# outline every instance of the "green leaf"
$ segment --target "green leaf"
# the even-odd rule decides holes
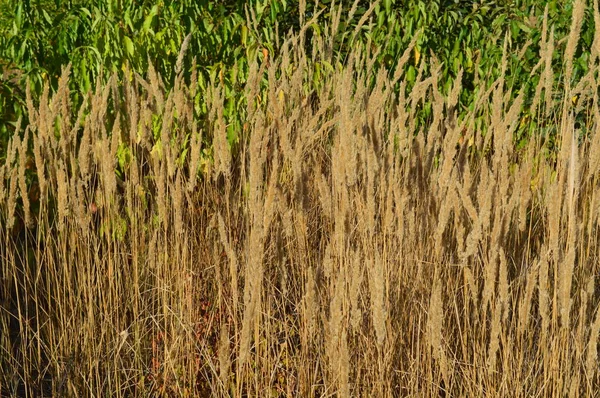
[[[247,42],[248,34],[248,29],[246,25],[242,23],[241,28],[241,42],[243,46],[246,46]]]
[[[124,36],[124,41],[127,52],[130,56],[133,56],[134,52],[134,46],[132,41],[128,36]]]
[[[520,29],[527,33],[531,33],[532,31],[532,29],[528,26],[522,22],[518,22],[518,25]]]
[[[406,79],[409,83],[413,83],[415,80],[416,76],[416,72],[415,68],[411,65],[410,64],[406,73]]]
[[[150,28],[153,21],[154,16],[156,16],[158,11],[158,6],[156,3],[152,8],[150,12],[145,19],[143,24],[142,31],[147,32],[151,32]],[[152,33],[154,33],[153,30]]]
[[[80,7],[80,12],[81,12],[87,16],[87,17],[91,19],[92,17],[92,15],[88,8],[83,7],[81,9]]]
[[[48,24],[52,25],[52,18],[44,8],[42,11],[42,14],[44,18]]]

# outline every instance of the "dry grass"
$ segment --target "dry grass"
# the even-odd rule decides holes
[[[597,354],[600,322],[598,281],[600,142],[597,126],[600,111],[596,94],[591,96],[592,118],[584,138],[577,136],[570,101],[553,103],[551,61],[553,35],[545,30],[538,73],[542,76],[532,112],[560,126],[558,156],[548,156],[546,137],[538,136],[518,151],[513,140],[524,98],[509,103],[503,75],[479,99],[475,112],[458,117],[456,108],[461,77],[447,98],[438,91],[437,74],[420,78],[416,88],[407,94],[400,73],[391,78],[374,70],[371,56],[357,48],[344,67],[325,75],[318,93],[303,89],[316,60],[332,61],[324,45],[309,56],[302,51],[303,36],[289,38],[279,59],[252,65],[246,91],[249,100],[245,132],[233,153],[226,139],[222,87],[215,85],[207,98],[208,123],[200,125],[194,114],[194,87],[179,79],[169,94],[154,71],[118,86],[114,80],[90,93],[76,120],[70,120],[67,67],[57,94],[46,92],[36,108],[29,99],[30,124],[11,142],[6,163],[0,166],[0,388],[2,396],[436,396],[591,396],[599,390]],[[426,131],[416,129],[412,114],[424,97],[433,102],[435,117]],[[130,148],[129,160],[118,177],[115,173],[119,148]],[[575,19],[566,55],[572,56],[581,24]],[[474,119],[483,114],[489,131],[484,137],[475,128]],[[214,153],[212,164],[200,159],[208,141]],[[586,78],[590,87],[597,87],[597,64]],[[189,154],[180,162],[185,136],[189,134]],[[262,78],[268,81],[265,97],[259,99]],[[107,112],[111,103],[122,112],[115,116]],[[25,181],[31,171],[39,176],[35,183]],[[576,18],[581,18],[582,2],[576,2]],[[572,61],[566,62],[566,74],[571,75]]]

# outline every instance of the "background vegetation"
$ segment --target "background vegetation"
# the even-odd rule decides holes
[[[598,389],[598,336],[600,329],[598,275],[599,178],[598,85],[600,50],[594,28],[600,25],[598,3],[549,2],[543,10],[531,2],[408,2],[300,3],[280,1],[241,2],[42,1],[1,4],[2,45],[0,195],[0,394],[12,396],[152,395],[159,396],[407,396],[593,395]]]
[[[206,117],[206,108],[202,106],[202,99],[211,83],[218,80],[226,87],[224,116],[228,122],[228,139],[231,144],[238,141],[246,106],[240,87],[247,82],[248,64],[264,56],[276,57],[287,33],[308,21],[305,45],[308,51],[324,39],[324,29],[334,24],[336,29],[329,41],[327,55],[318,61],[307,89],[317,89],[324,74],[330,72],[347,59],[349,49],[358,44],[374,55],[375,69],[384,68],[392,74],[398,60],[414,37],[418,38],[406,70],[407,89],[412,88],[421,66],[425,75],[431,73],[429,59],[433,52],[442,64],[440,85],[442,93],[447,93],[459,70],[463,70],[463,89],[460,96],[459,113],[472,109],[477,90],[482,90],[499,76],[504,38],[508,39],[509,56],[506,75],[513,94],[525,90],[530,100],[537,76],[532,74],[540,49],[544,3],[529,1],[415,1],[383,0],[372,4],[368,1],[343,2],[333,9],[330,0],[304,3],[293,0],[233,1],[214,1],[67,0],[21,0],[16,2],[2,1],[0,12],[0,160],[6,156],[6,145],[20,116],[26,122],[26,83],[30,82],[32,98],[38,100],[46,81],[55,92],[63,65],[72,64],[70,86],[74,110],[80,104],[85,93],[115,73],[120,80],[135,73],[145,76],[150,63],[161,76],[166,89],[172,89],[177,68],[177,56],[184,43],[188,51],[179,64],[187,80],[193,75],[198,81],[196,117]],[[577,80],[586,72],[594,33],[593,15],[587,9],[583,22],[581,38],[575,53],[573,80]],[[558,38],[565,37],[570,27],[571,1],[548,1],[548,23]],[[556,78],[562,72],[560,56],[565,40],[556,43],[553,72]],[[421,124],[432,117],[431,104],[426,100],[416,116]],[[538,128],[532,119],[529,131]]]

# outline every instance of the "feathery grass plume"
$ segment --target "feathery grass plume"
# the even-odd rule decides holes
[[[518,126],[519,114],[521,113],[524,100],[524,93],[522,90],[515,99],[502,119],[500,130],[496,129],[494,132],[495,134],[494,141],[496,153],[500,155],[495,157],[497,167],[502,168],[501,164],[507,162],[509,157],[513,150],[513,146],[512,143],[515,130]],[[503,190],[502,187],[507,186],[505,183],[504,185],[500,185],[501,191]],[[507,195],[501,197],[507,197]]]
[[[96,141],[96,156],[97,162],[100,166],[101,176],[101,180],[105,203],[106,205],[110,206],[116,192],[117,184],[115,169],[116,158],[112,154],[112,148],[108,138],[104,138]],[[113,148],[116,145],[112,145]]]
[[[565,110],[561,116],[560,125],[561,129],[564,133],[560,138],[560,143],[559,152],[557,158],[558,162],[557,167],[557,180],[566,197],[567,205],[566,210],[569,211],[568,202],[570,199],[570,192],[568,191],[568,187],[570,175],[570,162],[572,154],[572,149],[574,144],[578,144],[573,142],[574,128],[574,117]]]
[[[233,312],[237,315],[237,308],[239,301],[238,274],[238,260],[234,250],[230,243],[230,241],[225,228],[225,223],[223,217],[220,212],[217,213],[218,219],[218,227],[220,239],[229,260],[230,281],[232,292]]]
[[[460,69],[458,73],[448,97],[447,102],[446,108],[448,112],[447,118],[451,118],[452,120],[456,119],[456,107],[458,103],[459,98],[462,87],[463,69]],[[439,101],[443,100],[440,97]]]
[[[30,209],[29,193],[25,177],[25,172],[27,167],[28,157],[27,153],[29,140],[29,128],[26,128],[22,142],[18,149],[19,153],[18,178],[19,187],[21,200],[24,213],[24,219],[25,223],[28,227],[32,226],[31,207]]]
[[[32,128],[38,124],[38,111],[34,105],[33,100],[31,93],[31,83],[29,79],[27,79],[26,84],[26,99],[27,113],[31,127]]]
[[[116,158],[121,141],[121,125],[120,118],[116,118],[114,122],[111,130],[110,141],[110,157],[116,160]]]
[[[471,267],[467,266],[463,268],[463,275],[467,285],[470,293],[469,298],[473,304],[474,308],[479,308],[479,293],[481,290],[480,286],[479,279],[475,279],[474,274]]]
[[[258,31],[259,27],[258,26],[258,22],[256,17],[255,12],[253,7],[245,7],[246,22],[248,27],[252,26],[252,28],[256,30],[253,31]]]
[[[454,234],[454,239],[456,246],[456,250],[459,254],[465,251],[466,235],[466,227],[464,223],[460,222],[459,218],[458,216],[454,218],[453,232]],[[455,209],[456,213],[454,214],[458,214],[457,209]],[[414,243],[417,244],[417,242]]]
[[[139,144],[143,148],[151,152],[156,147],[153,147],[154,139],[152,132],[153,115],[154,115],[153,111],[148,105],[148,103],[146,103],[140,107],[140,122],[139,131],[136,137],[136,143]]]
[[[174,216],[174,224],[176,235],[181,236],[184,232],[184,210],[187,206],[185,204],[185,197],[183,193],[184,188],[183,185],[183,181],[182,174],[181,170],[178,170],[174,185],[172,188],[173,193],[171,202],[171,206],[173,210]]]
[[[21,146],[20,131],[16,130],[11,139],[9,140],[7,149],[6,151],[5,166],[7,170],[13,167],[13,163],[17,157],[18,152]],[[19,130],[20,128],[20,122],[19,124]]]
[[[508,265],[505,251],[504,251],[503,247],[499,247],[499,257],[498,280],[498,298],[504,309],[503,313],[503,317],[502,321],[506,323],[506,318],[508,315],[508,309],[511,305],[510,301],[511,297],[509,294]]]
[[[39,104],[36,121],[35,126],[36,124],[38,136],[46,142],[46,140],[51,142],[50,138],[53,137],[53,112],[49,108],[49,82],[45,82],[42,91],[42,93],[39,99]]]
[[[357,152],[355,134],[356,125],[353,119],[354,111],[352,98],[353,94],[352,91],[354,76],[352,65],[352,56],[349,62],[350,66],[348,70],[344,71],[343,76],[338,89],[336,95],[340,110],[339,117],[339,133],[337,137],[336,153],[338,162],[337,167],[341,169],[333,174],[339,173],[343,169],[345,173],[338,176],[345,175],[345,183],[349,186],[355,185],[357,178]],[[338,184],[338,187],[343,186]]]
[[[337,202],[337,206],[335,206],[335,210],[333,238],[333,247],[338,250],[336,252],[341,253],[346,245],[346,236],[347,228],[346,223],[349,206],[348,202],[349,202],[347,190],[343,190],[340,194]]]
[[[447,125],[448,130],[443,138],[442,149],[443,159],[438,176],[438,192],[442,192],[447,189],[449,185],[452,185],[453,178],[452,174],[454,169],[454,161],[457,151],[456,143],[458,142],[460,134],[461,126]]]
[[[252,121],[255,120],[255,114],[259,108],[260,94],[259,96],[260,83],[264,70],[265,66],[264,62],[260,67],[256,61],[249,64],[246,86],[244,88],[244,94],[247,100],[247,105],[246,116],[248,121]]]
[[[244,302],[249,304],[245,305],[240,338],[239,355],[237,365],[237,378],[241,377],[243,368],[249,360],[251,339],[251,329],[254,323],[253,321],[256,315],[256,305],[251,304],[253,299],[250,294],[250,290],[248,287],[244,292],[245,297]]]
[[[500,346],[500,338],[502,331],[501,317],[503,305],[501,297],[498,297],[495,304],[492,309],[492,318],[490,334],[490,340],[488,348],[487,361],[487,365],[488,373],[490,376],[497,371],[497,357]]]
[[[521,297],[518,315],[518,327],[517,331],[522,340],[527,340],[527,333],[529,333],[532,301],[534,292],[538,286],[538,282],[539,278],[538,274],[539,270],[537,267],[531,267],[527,273],[525,284],[525,289]]]
[[[366,194],[366,205],[367,229],[369,236],[373,236],[377,231],[375,230],[377,221],[376,195],[375,187],[376,181],[376,177],[379,171],[379,164],[375,152],[370,145],[365,155],[367,166],[367,180],[365,192]]]
[[[276,125],[281,123],[286,124],[285,111],[286,93],[290,93],[290,89],[285,74],[281,82],[278,81],[277,74],[281,69],[281,61],[278,59],[274,59],[267,68],[267,79],[268,83],[267,102],[270,106],[268,113],[270,117],[270,121]],[[294,74],[295,77],[298,74]]]
[[[69,185],[67,172],[64,163],[61,161],[56,172],[57,188],[56,186],[57,194],[58,222],[58,228],[59,232],[63,232],[65,225],[65,221],[68,216],[69,204]]]
[[[453,212],[456,214],[456,209],[459,209],[459,199],[454,185],[451,185],[439,195],[446,198],[442,201],[438,215],[438,219],[436,229],[434,234],[435,238],[435,242],[434,247],[436,248],[435,255],[435,259],[440,259],[443,249],[446,244],[443,239],[443,235],[450,221],[450,217]]]
[[[68,86],[71,64],[69,64],[65,67],[62,67],[62,72],[58,84],[58,88],[55,94],[53,95],[50,110],[59,117],[54,119],[56,124],[58,122],[60,129],[60,133],[59,142],[62,152],[65,157],[69,154],[71,143],[73,137],[69,134],[71,129],[70,124],[70,117],[71,113],[70,108],[70,95]]]
[[[413,36],[410,42],[397,62],[394,69],[394,74],[390,82],[391,87],[395,86],[405,72],[405,64],[409,61],[412,52],[419,39],[420,39],[424,29],[419,29]],[[400,90],[400,94],[403,98],[405,90]],[[400,86],[404,86],[407,82],[402,81]],[[404,103],[404,101],[399,101],[399,103]]]
[[[300,0],[299,3],[299,16],[300,26],[303,26],[305,21],[306,5],[306,0]]]
[[[15,214],[17,202],[18,172],[18,168],[13,166],[10,170],[10,182],[8,195],[7,202],[7,210],[8,208],[7,217],[7,228],[9,229],[13,227],[15,222]]]
[[[159,222],[165,227],[168,225],[167,218],[169,214],[169,210],[167,207],[168,198],[167,197],[167,192],[168,188],[166,178],[166,170],[165,161],[160,160],[155,156],[153,164],[153,177],[156,189],[156,197],[155,197],[158,210]]]
[[[549,248],[553,254],[555,260],[558,261],[558,256],[560,255],[559,246],[560,223],[562,204],[562,198],[563,192],[559,188],[555,182],[548,189],[546,199],[547,197],[547,203],[548,225],[547,229],[549,236],[548,238]]]
[[[566,86],[565,90],[567,95],[564,97],[569,98],[571,78],[573,71],[573,61],[576,49],[577,49],[584,17],[586,2],[582,0],[575,0],[573,5],[572,22],[568,37],[564,55],[565,63],[565,68],[564,81]],[[564,103],[567,103],[566,98]]]
[[[329,8],[329,12],[332,17],[331,22],[330,29],[325,36],[329,41],[328,46],[325,48],[324,59],[333,61],[332,56],[336,38],[338,35],[338,30],[340,26],[341,16],[343,8],[341,4],[336,8],[335,2],[332,2]],[[313,58],[315,58],[316,53],[313,53]]]
[[[4,166],[6,176],[10,179],[7,203],[8,213],[8,227],[11,228],[14,223],[14,212],[16,209],[16,205],[18,166],[13,164],[15,161],[18,152],[21,148],[21,141],[17,129],[11,140],[9,140],[7,150]],[[19,124],[19,130],[20,128],[20,122]]]
[[[456,189],[459,194],[461,200],[461,204],[472,222],[476,222],[479,217],[478,211],[471,197],[471,192],[474,191],[473,182],[473,176],[468,166],[461,171],[462,175],[462,183],[458,181],[455,182]]]
[[[499,254],[497,245],[494,244],[489,255],[484,271],[484,287],[482,293],[482,303],[485,309],[490,304],[492,300],[495,295],[495,291],[496,281],[498,273],[498,266],[497,262]],[[497,223],[498,222],[494,223],[494,229],[498,223]]]
[[[422,57],[421,59],[415,82],[408,98],[410,103],[410,109],[409,114],[413,115],[416,113],[418,105],[426,102],[426,97],[432,82],[432,78],[423,78],[425,67],[425,62]],[[408,118],[409,125],[408,126],[408,130],[411,134],[417,132],[416,125],[416,118]]]
[[[502,118],[504,107],[504,100],[503,96],[507,65],[507,58],[508,34],[507,32],[504,42],[500,76],[496,80],[493,85],[491,115],[490,126],[489,128],[490,134],[486,134],[484,144],[484,148],[487,148],[492,137],[494,137],[494,153],[498,155],[494,159],[493,171],[498,172],[499,155],[500,154],[506,139],[502,140],[503,137],[496,132],[502,126],[502,122],[508,118]],[[497,135],[499,139],[495,139]]]
[[[517,182],[519,194],[518,197],[519,199],[517,203],[518,207],[518,227],[519,231],[524,232],[527,227],[527,214],[532,198],[531,186],[532,176],[532,169],[530,161],[526,161],[524,167],[519,169],[519,173]]]
[[[439,139],[442,134],[441,124],[443,117],[443,112],[445,103],[443,95],[439,90],[438,85],[441,70],[439,60],[433,56],[431,58],[431,79],[432,85],[431,90],[433,98],[431,102],[433,116],[433,120],[428,127],[428,131],[426,139],[427,141],[427,147],[432,147],[432,144],[439,142]],[[462,68],[459,72],[459,78],[462,74]],[[430,152],[433,156],[433,151]]]
[[[38,179],[38,184],[40,191],[40,202],[45,201],[46,197],[46,188],[47,184],[46,175],[46,166],[44,161],[44,157],[42,151],[43,146],[42,139],[37,134],[33,136],[33,154],[35,161],[36,175]]]
[[[358,10],[359,0],[355,0],[352,5],[346,17],[347,22],[348,21],[351,21]]]
[[[91,135],[103,139],[107,139],[107,131],[106,114],[109,107],[108,102],[112,80],[116,76],[112,75],[109,79],[107,84],[104,88],[100,83],[101,76],[98,77],[97,88],[92,98],[90,112],[89,116],[90,120],[90,125],[94,131]]]
[[[496,188],[496,182],[488,166],[484,163],[481,167],[480,174],[480,178],[477,189],[477,201],[479,208],[479,219],[481,223],[481,228],[483,232],[488,233],[491,222],[493,199],[494,198],[493,193]]]
[[[160,77],[157,73],[154,67],[152,60],[148,59],[148,66],[147,77],[150,83],[149,87],[149,94],[151,94],[156,104],[158,113],[161,113],[164,108],[164,86]]]
[[[580,301],[581,299],[576,318],[578,319],[576,329],[574,336],[577,341],[586,341],[588,338],[588,333],[591,333],[591,329],[594,319],[593,308],[590,304],[590,298],[592,301],[595,288],[595,275],[588,275],[586,278],[585,288],[582,286],[578,293]],[[584,357],[583,351],[578,356],[578,360],[581,361],[583,369]]]
[[[175,75],[179,75],[182,69],[183,59],[184,57],[190,42],[191,37],[192,33],[189,33],[184,39],[181,46],[180,51],[178,55],[175,67]]]
[[[280,163],[280,155],[276,146],[273,153],[273,159],[271,163],[271,169],[268,178],[265,195],[264,194],[263,211],[263,218],[262,222],[266,233],[269,230],[277,208],[278,191],[279,192],[278,186]]]
[[[555,34],[554,24],[550,29],[546,55],[545,60],[545,65],[544,72],[542,78],[544,82],[544,88],[545,96],[544,100],[545,104],[545,112],[544,117],[549,117],[553,109],[553,105],[554,83],[554,74],[552,66],[553,56],[555,45],[554,40]]]
[[[533,75],[539,68],[543,66],[541,77],[536,86],[534,96],[532,100],[530,109],[534,112],[537,112],[541,97],[542,90],[546,87],[545,78],[544,79],[546,68],[551,67],[552,54],[547,52],[554,49],[550,48],[548,36],[548,5],[545,5],[544,14],[542,20],[542,24],[540,46],[540,58],[538,62],[531,72]],[[548,57],[550,57],[550,63],[548,63]]]
[[[281,220],[283,227],[283,232],[285,237],[288,241],[292,241],[296,239],[293,217],[293,209],[288,208],[282,204],[286,202],[283,200],[279,200],[282,208],[281,210],[280,208]]]
[[[231,171],[231,154],[228,145],[226,127],[224,117],[224,101],[222,89],[213,85],[211,89],[211,96],[209,112],[209,119],[213,126],[213,142],[214,160],[215,166],[213,178],[216,179],[221,175],[228,179],[229,179]]]
[[[132,73],[128,66],[125,64],[124,73],[126,77],[123,80],[123,97],[124,107],[127,111],[126,117],[127,117],[129,131],[128,138],[130,144],[136,143],[139,125],[140,111],[141,105],[139,99],[138,86],[133,78]]]
[[[80,178],[87,183],[89,179],[90,175],[90,153],[92,146],[91,141],[92,143],[91,129],[90,124],[86,123],[84,126],[82,135],[79,146],[78,159],[78,166],[80,174]],[[38,171],[41,170],[43,171],[43,158],[39,155],[36,154],[36,163],[39,161],[42,165],[38,164]],[[37,141],[35,145],[39,147],[39,140],[35,140]]]
[[[188,192],[192,192],[196,186],[201,154],[203,133],[202,134],[202,130],[197,128],[196,121],[192,127],[191,140],[191,145],[189,167],[189,177],[187,187]]]
[[[572,301],[571,296],[571,291],[576,255],[575,250],[577,230],[576,223],[576,207],[578,191],[575,185],[579,175],[578,168],[578,155],[577,144],[572,119],[568,124],[569,137],[563,141],[563,145],[570,154],[568,162],[568,177],[566,191],[567,206],[566,211],[567,220],[566,252],[564,257],[558,265],[559,269],[559,303],[561,324],[564,328],[568,328]]]
[[[162,122],[160,132],[160,145],[162,152],[163,159],[166,164],[167,175],[170,180],[175,174],[175,159],[176,157],[173,153],[173,143],[171,139],[171,131],[173,123],[173,116],[174,96],[172,91],[168,96],[166,102],[165,107],[162,113]]]
[[[381,1],[382,0],[376,0],[370,4],[370,6],[361,17],[356,25],[351,37],[350,43],[354,43],[356,37],[358,33],[378,6]]]
[[[82,183],[80,179],[74,176],[72,178],[68,178],[69,185],[69,189],[67,194],[70,199],[71,216],[73,228],[77,225],[81,228],[81,231],[87,231],[87,225],[85,222],[84,215],[87,211],[85,204],[85,197],[81,188]],[[70,170],[76,170],[76,159],[73,153],[70,154]]]
[[[600,37],[595,35],[590,50],[590,65],[594,65],[600,57]],[[593,4],[594,28],[597,29],[600,27],[600,13],[598,7],[598,3],[594,1]]]
[[[572,111],[575,115],[579,114],[583,111],[588,112],[590,99],[592,98],[595,93],[593,87],[597,85],[594,75],[595,72],[593,70],[589,70],[579,81],[571,92],[570,95],[571,101]]]
[[[435,274],[430,297],[426,331],[427,342],[434,358],[438,365],[443,378],[447,382],[449,381],[448,374],[448,365],[443,342],[444,305],[442,295],[442,288],[439,274]]]
[[[72,178],[72,185],[76,186],[74,187],[75,195],[73,201],[73,207],[75,218],[78,224],[80,229],[85,233],[90,231],[88,230],[91,220],[91,212],[86,204],[87,201],[84,182],[80,179]]]
[[[382,200],[383,206],[382,230],[384,234],[388,236],[392,235],[396,221],[395,219],[394,208],[395,203],[394,198],[394,188],[395,174],[393,170],[390,172],[381,174],[380,186],[385,187],[385,194]],[[392,158],[388,155],[388,166],[393,162]],[[388,148],[393,147],[390,144]],[[389,168],[384,166],[385,170]]]

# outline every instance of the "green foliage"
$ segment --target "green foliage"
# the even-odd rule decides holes
[[[331,43],[331,55],[312,66],[313,86],[306,91],[318,90],[321,80],[339,64],[347,61],[349,50],[357,46],[377,56],[375,69],[385,67],[393,74],[397,62],[415,35],[420,34],[405,71],[406,89],[410,91],[419,71],[426,75],[432,72],[431,53],[439,60],[444,93],[448,93],[459,72],[463,72],[463,87],[459,102],[459,113],[472,107],[477,94],[499,75],[505,38],[508,46],[508,84],[514,94],[523,89],[530,93],[537,82],[529,78],[538,56],[544,4],[530,0],[496,1],[435,0],[427,1],[380,0],[372,10],[370,1],[343,2],[332,8],[333,1],[308,2],[302,16],[298,0],[229,0],[220,2],[187,0],[175,2],[164,0],[19,0],[0,3],[0,72],[5,76],[0,82],[0,159],[5,152],[6,143],[19,117],[26,118],[25,85],[29,81],[34,99],[40,95],[46,81],[55,90],[62,66],[72,63],[71,89],[75,110],[86,92],[112,75],[131,78],[134,72],[145,76],[150,61],[168,89],[174,84],[179,53],[188,34],[187,50],[181,64],[184,77],[190,80],[194,66],[198,82],[196,117],[207,118],[202,99],[212,84],[225,85],[224,114],[229,143],[233,145],[239,140],[247,101],[241,89],[247,76],[249,60],[277,56],[283,37],[291,30],[298,31],[303,23],[313,20],[306,32],[305,44],[309,49],[317,39]],[[576,55],[573,78],[577,80],[587,69],[589,52],[594,36],[592,12],[588,9]],[[564,37],[570,29],[572,1],[547,1],[549,22],[558,38]],[[424,103],[417,111],[417,123],[424,126],[432,116],[431,107]],[[562,72],[561,48],[557,46],[555,60],[557,74]],[[330,31],[339,17],[339,24],[335,32]]]

